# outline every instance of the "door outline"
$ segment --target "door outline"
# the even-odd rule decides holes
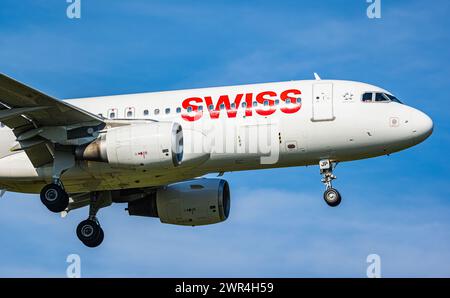
[[[332,121],[336,119],[334,112],[334,103],[333,96],[334,98],[333,89],[333,83],[314,83],[312,90],[312,116],[311,121],[314,122]],[[331,115],[328,117],[322,117],[324,118],[318,117],[317,109],[321,107],[320,106],[331,109],[330,110]],[[316,102],[319,100],[325,101],[324,96],[329,96],[328,102],[329,100],[329,107],[327,103]],[[323,92],[327,86],[330,90],[328,95]],[[316,94],[320,92],[320,95]],[[322,98],[317,97],[321,96]],[[322,89],[319,88],[322,87]]]

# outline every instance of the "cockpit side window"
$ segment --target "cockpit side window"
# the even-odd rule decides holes
[[[382,93],[376,93],[375,100],[377,102],[386,102],[390,101],[389,98]]]
[[[372,102],[373,93],[371,92],[366,92],[368,93],[364,93],[362,97],[362,101],[367,102]]]

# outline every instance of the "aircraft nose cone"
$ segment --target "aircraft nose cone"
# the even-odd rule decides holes
[[[427,115],[421,111],[417,111],[417,113],[414,120],[415,124],[414,128],[413,133],[418,141],[421,142],[426,139],[432,134],[434,126],[432,119]]]

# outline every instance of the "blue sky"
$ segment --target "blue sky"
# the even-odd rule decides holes
[[[382,18],[374,21],[366,17],[366,0],[336,1],[90,1],[82,0],[82,19],[72,20],[66,18],[66,0],[28,1],[3,0],[0,5],[0,71],[59,98],[67,98],[311,78],[316,71],[324,78],[358,80],[378,85],[391,91],[407,104],[420,109],[432,117],[435,124],[434,135],[423,144],[391,156],[340,164],[336,172],[338,179],[335,184],[345,198],[338,208],[328,208],[321,198],[323,189],[317,167],[280,169],[225,174],[232,187],[232,212],[227,222],[206,227],[188,228],[160,224],[158,219],[129,217],[119,204],[98,213],[107,236],[102,246],[94,250],[85,248],[75,236],[76,224],[87,216],[87,209],[77,210],[64,219],[47,211],[36,195],[8,193],[0,200],[0,276],[65,276],[67,254],[77,253],[81,255],[82,276],[211,277],[365,277],[367,254],[380,254],[382,276],[450,276],[450,190],[448,180],[447,154],[450,149],[449,101],[450,87],[450,1],[382,0]]]

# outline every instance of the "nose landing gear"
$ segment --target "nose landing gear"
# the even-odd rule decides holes
[[[321,181],[325,184],[326,189],[323,195],[324,200],[329,206],[334,207],[338,206],[341,202],[341,195],[337,190],[332,187],[332,181],[337,178],[333,174],[333,168],[335,168],[337,164],[332,162],[329,160],[321,160],[319,163],[320,169],[320,173],[323,177]]]
[[[341,196],[339,192],[336,189],[332,188],[328,188],[324,193],[324,195],[323,196],[325,201],[329,206],[334,207],[338,206],[341,202]]]

